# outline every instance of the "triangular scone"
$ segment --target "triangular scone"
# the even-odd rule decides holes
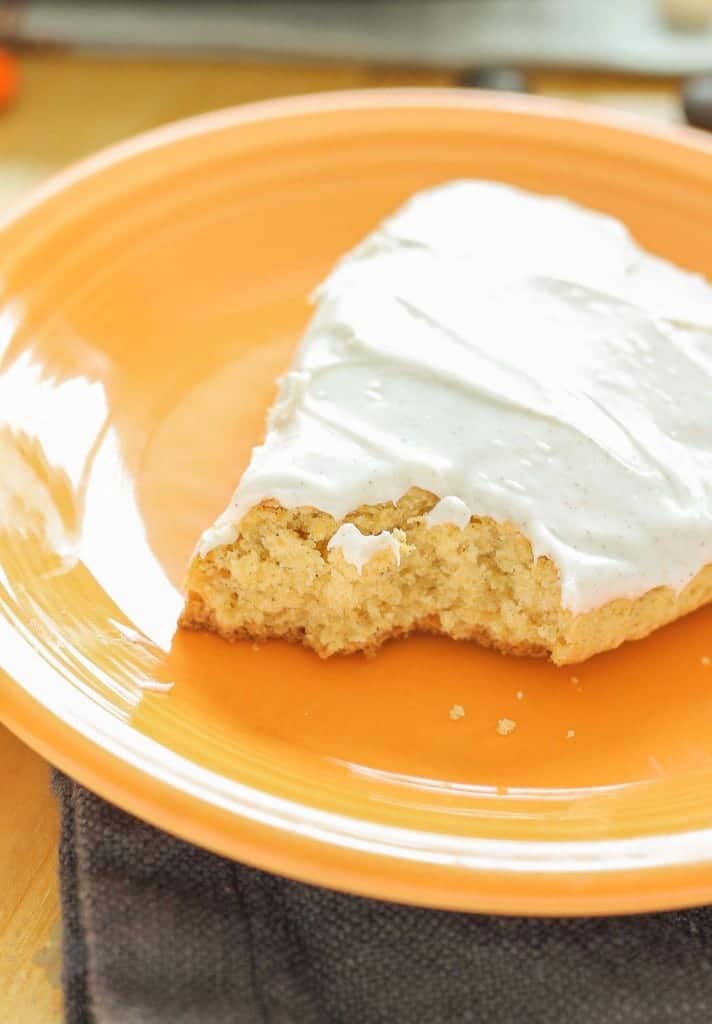
[[[557,663],[574,662],[648,632],[712,599],[712,288],[703,280],[640,250],[621,223],[560,199],[533,195],[494,183],[463,180],[417,195],[342,261],[316,294],[316,312],[270,414],[265,442],[256,449],[228,510],[202,537],[189,571],[183,626],[211,629],[226,637],[281,637],[307,644],[322,655],[375,648],[387,638],[422,629],[480,641],[510,653],[548,655]]]

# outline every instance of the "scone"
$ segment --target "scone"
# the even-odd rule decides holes
[[[226,638],[283,638],[304,643],[323,656],[377,648],[386,639],[418,630],[478,641],[509,653],[548,656],[558,664],[574,662],[638,637],[712,600],[712,288],[705,281],[641,250],[619,222],[561,199],[538,196],[495,183],[462,180],[417,195],[340,262],[315,295],[316,311],[269,416],[265,441],[256,448],[228,509],[201,537],[189,570],[183,626],[213,630]]]

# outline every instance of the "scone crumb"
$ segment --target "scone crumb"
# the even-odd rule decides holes
[[[568,739],[573,739],[575,736],[575,730],[571,729],[570,728],[567,732],[566,737]]]
[[[712,665],[712,657],[708,656],[709,655],[705,655],[701,657],[701,662],[703,666],[707,667],[711,665]]]
[[[516,694],[516,699],[521,701],[522,700],[524,696],[523,691],[519,690]]]
[[[451,708],[449,712],[449,716],[451,720],[455,721],[464,717],[465,713],[464,707],[459,704],[454,704]]]
[[[581,685],[580,684],[580,680],[578,676],[572,675],[570,678],[570,682],[575,686]]]
[[[497,733],[502,736],[506,736],[512,733],[515,729],[517,724],[514,720],[507,718],[498,719],[497,728]]]

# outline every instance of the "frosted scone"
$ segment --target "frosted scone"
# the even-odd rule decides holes
[[[303,642],[323,656],[375,648],[387,639],[418,630],[475,640],[513,654],[545,655],[561,665],[640,637],[712,599],[712,288],[703,280],[641,250],[620,222],[560,199],[533,195],[494,183],[463,180],[417,195],[340,262],[315,295],[316,311],[270,414],[264,443],[255,449],[229,508],[201,538],[189,571],[183,626],[213,630],[227,638],[280,638]]]

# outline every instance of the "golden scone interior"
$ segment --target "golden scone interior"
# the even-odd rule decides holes
[[[562,607],[559,574],[550,558],[534,558],[528,540],[512,525],[475,517],[462,529],[450,523],[430,527],[425,517],[438,501],[434,494],[413,487],[396,503],[361,507],[345,518],[367,536],[391,531],[400,543],[400,565],[390,550],[378,552],[359,569],[328,543],[342,523],[326,513],[310,508],[287,509],[270,500],[253,508],[241,521],[238,539],[192,559],[187,582],[187,600],[181,623],[184,627],[211,629],[227,639],[278,637],[303,643],[324,657],[361,650],[374,651],[387,639],[420,630],[479,642],[509,653],[549,657],[557,664],[572,663],[640,637],[712,600],[712,565],[708,565],[678,594],[668,587],[654,588],[635,600],[617,599],[579,616]]]

